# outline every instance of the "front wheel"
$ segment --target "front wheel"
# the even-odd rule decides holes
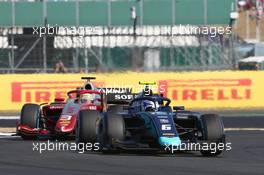
[[[101,150],[105,153],[112,152],[116,146],[114,145],[120,141],[123,141],[125,138],[125,124],[123,119],[122,116],[119,115],[115,113],[109,112],[111,113],[107,113],[102,120],[99,125],[99,136],[100,134],[99,140],[101,148]]]
[[[222,150],[218,149],[217,145],[220,143],[221,143],[225,142],[225,138],[224,127],[222,119],[218,115],[212,114],[206,114],[201,117],[204,128],[204,133],[205,139],[208,143],[216,146],[216,147],[213,148],[211,147],[212,150],[202,150],[200,151],[203,156],[217,156],[221,154],[222,152]]]
[[[39,128],[40,109],[40,106],[36,104],[26,104],[22,107],[20,119],[20,124],[23,125],[27,126],[33,129],[38,128]],[[35,137],[33,136],[31,136],[25,135],[21,133],[21,137],[24,139],[31,139]]]

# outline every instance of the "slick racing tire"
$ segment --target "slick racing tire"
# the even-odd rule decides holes
[[[122,141],[125,139],[125,124],[123,119],[122,116],[118,115],[115,113],[109,112],[111,113],[107,113],[101,121],[101,126],[99,130],[99,138],[98,140],[100,144],[100,149],[103,153],[108,154],[115,153],[118,151],[115,146],[116,146],[115,142]]]
[[[24,104],[21,111],[20,122],[21,125],[25,125],[33,129],[34,128],[38,128],[39,126],[40,109],[40,106],[36,104]],[[24,139],[29,139],[33,138],[31,136],[27,136],[22,134],[21,137]]]
[[[205,140],[209,143],[215,143],[217,144],[221,142],[224,142],[225,138],[224,127],[222,119],[218,115],[212,114],[206,114],[202,116],[202,123],[203,121]],[[201,154],[204,156],[216,156],[222,153],[222,150],[220,150],[216,148],[217,149],[211,150],[201,150]]]
[[[112,139],[119,140],[124,140],[125,136],[125,124],[123,119],[122,116],[118,115],[117,115],[114,113],[108,113],[106,119],[106,134],[109,139],[114,140]]]
[[[100,114],[98,111],[94,110],[82,110],[84,111],[80,111],[77,119],[76,134],[76,142],[78,143],[82,142],[83,143],[95,143],[97,138],[97,126],[100,118]]]
[[[123,111],[123,106],[121,105],[112,105],[108,107],[107,112],[110,113],[115,113],[116,114]]]

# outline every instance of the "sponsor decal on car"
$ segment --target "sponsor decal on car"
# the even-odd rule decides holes
[[[96,110],[98,108],[95,106],[88,106],[88,109],[92,110]]]
[[[177,115],[176,118],[179,119],[188,119],[189,118],[188,115]]]
[[[115,100],[131,100],[135,97],[131,94],[127,95],[128,94],[116,94],[114,97]]]
[[[173,133],[164,133],[161,135],[166,136],[175,136],[175,134]]]
[[[169,117],[166,115],[158,115],[157,118],[162,119],[167,119]]]
[[[106,94],[123,94],[132,93],[132,88],[98,88],[98,90]]]
[[[161,127],[162,130],[165,131],[171,130],[172,128],[170,124],[163,124]]]
[[[160,123],[169,123],[169,120],[167,119],[160,119]]]

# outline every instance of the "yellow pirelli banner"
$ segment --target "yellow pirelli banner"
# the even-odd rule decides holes
[[[89,74],[89,76],[95,76],[96,80],[93,81],[99,86],[104,87],[119,87],[123,88],[132,87],[134,92],[138,92],[142,86],[138,85],[138,81],[147,82],[156,82],[156,87],[152,86],[154,91],[159,91],[172,100],[172,105],[183,105],[191,109],[203,109],[244,108],[264,108],[264,72],[262,71],[257,72],[253,71],[225,71],[223,72],[180,72],[138,73],[134,72],[120,73],[111,73]],[[55,97],[66,97],[66,92],[84,84],[80,77],[88,75],[82,74],[15,74],[13,75],[0,75],[0,83],[1,87],[0,96],[0,111],[19,111],[24,103],[37,103],[39,104],[53,101]]]

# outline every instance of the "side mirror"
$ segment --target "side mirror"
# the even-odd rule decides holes
[[[181,110],[185,110],[185,107],[183,106],[173,106],[173,110],[177,110],[175,111]]]

